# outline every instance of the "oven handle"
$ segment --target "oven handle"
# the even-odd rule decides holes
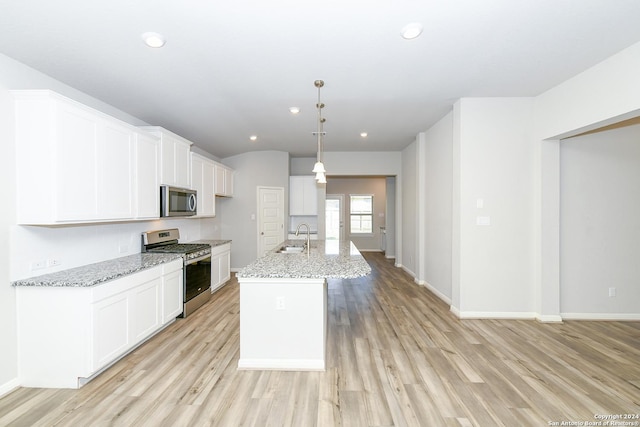
[[[210,253],[200,257],[188,260],[185,261],[185,265],[189,265],[204,260],[208,258],[211,258],[211,254]]]

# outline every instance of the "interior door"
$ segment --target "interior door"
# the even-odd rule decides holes
[[[284,188],[280,187],[258,187],[258,257],[262,256],[268,251],[274,248],[285,240],[284,229]]]
[[[344,229],[344,196],[340,194],[341,195],[326,195],[325,204],[325,234],[327,240],[345,240]]]

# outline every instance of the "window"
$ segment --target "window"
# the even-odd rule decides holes
[[[350,230],[351,234],[373,234],[373,195],[350,195]]]

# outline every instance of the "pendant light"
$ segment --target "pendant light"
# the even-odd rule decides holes
[[[322,117],[322,109],[325,105],[321,102],[320,95],[320,91],[324,84],[324,80],[316,80],[314,83],[315,87],[318,88],[318,101],[316,105],[318,115],[317,132],[312,133],[317,137],[317,160],[312,171],[312,172],[316,174],[315,178],[318,183],[322,184],[326,184],[326,170],[322,161],[323,147],[323,136],[326,134],[323,129],[323,125],[326,119]]]

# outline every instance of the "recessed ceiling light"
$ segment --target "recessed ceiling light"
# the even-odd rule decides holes
[[[257,136],[255,135],[253,135],[248,138],[252,141],[256,141],[257,140]]]
[[[290,107],[289,110],[292,114],[298,114],[300,112],[300,108],[298,107]]]
[[[142,38],[146,45],[153,48],[159,48],[164,46],[166,42],[165,37],[158,33],[152,32],[147,32],[142,34]]]
[[[368,136],[367,132],[361,132],[360,135],[363,139],[364,138]]]
[[[406,39],[412,39],[416,38],[422,33],[423,29],[423,28],[422,24],[418,23],[410,23],[403,27],[401,31],[401,36]]]

